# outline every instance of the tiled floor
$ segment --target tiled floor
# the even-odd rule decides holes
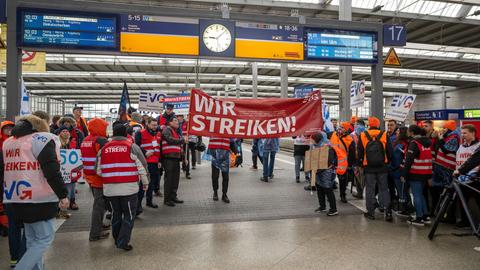
[[[472,249],[480,243],[476,238],[451,236],[449,227],[441,225],[439,236],[432,241],[427,239],[428,228],[417,229],[397,219],[392,225],[381,220],[367,221],[353,205],[340,205],[340,216],[331,217],[311,213],[317,205],[315,197],[302,190],[302,185],[292,181],[291,157],[281,155],[277,164],[280,169],[275,171],[276,179],[272,184],[258,181],[261,172],[248,171],[248,160],[246,167],[232,170],[231,204],[210,201],[209,167],[205,164],[195,172],[196,179],[182,181],[179,194],[187,201],[185,205],[167,209],[163,207],[156,210],[147,209],[146,213],[136,224],[131,242],[135,249],[128,253],[115,248],[112,238],[90,244],[88,240],[88,192],[84,186],[80,187],[79,197],[82,209],[63,225],[57,234],[53,246],[46,254],[46,269],[214,269],[400,269],[480,269],[480,254]],[[3,237],[0,241],[0,269],[7,269],[8,256],[7,241]],[[355,204],[361,206],[358,200]]]

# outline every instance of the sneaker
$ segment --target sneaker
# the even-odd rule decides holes
[[[268,178],[266,177],[261,177],[260,180],[264,182],[268,182]]]
[[[56,218],[59,219],[69,219],[71,216],[71,214],[66,211],[62,210],[60,210],[57,214]]]
[[[191,179],[191,177],[189,173],[188,175],[186,175],[187,180],[188,179]]]
[[[10,260],[10,268],[15,268],[18,262],[18,260]]]
[[[269,179],[273,179],[274,177],[273,173],[272,175],[269,176]]]
[[[426,216],[425,216],[422,218],[424,224],[429,225],[433,222],[431,220],[430,217]]]
[[[327,212],[327,216],[334,216],[338,215],[338,211],[337,210],[333,210],[331,209]]]
[[[410,213],[407,211],[404,210],[400,211],[396,211],[395,214],[396,215],[400,217],[402,217],[406,218],[410,217]]]
[[[194,166],[192,166],[192,170],[196,170],[196,167]]]
[[[321,208],[323,207],[320,207],[315,210],[316,213],[325,212],[327,211],[325,207]]]
[[[91,242],[93,242],[108,238],[109,234],[109,232],[103,232],[100,236],[94,237],[90,237],[89,240]]]
[[[375,216],[368,213],[364,213],[364,217],[370,220],[375,220]]]
[[[76,211],[80,209],[79,208],[78,206],[75,202],[71,202],[73,203],[70,203],[70,205],[69,209],[72,210]]]
[[[253,170],[258,170],[258,167],[256,166],[251,166],[250,169]]]
[[[474,250],[478,252],[480,252],[480,246],[478,247],[474,247]]]
[[[122,247],[118,247],[116,248],[122,249],[126,251],[131,251],[133,248],[133,246],[129,244],[130,245],[127,245]]]
[[[408,220],[407,223],[415,226],[423,226],[425,225],[422,219],[418,218],[412,218]]]

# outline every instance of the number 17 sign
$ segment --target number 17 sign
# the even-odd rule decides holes
[[[384,25],[383,26],[383,45],[388,46],[405,46],[407,41],[407,29],[405,25],[398,25],[386,24]]]

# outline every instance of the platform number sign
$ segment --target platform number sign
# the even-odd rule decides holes
[[[399,25],[385,24],[383,27],[383,45],[388,46],[404,46],[406,45],[407,37],[407,30],[405,25]]]

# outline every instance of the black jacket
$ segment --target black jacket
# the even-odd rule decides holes
[[[60,167],[55,148],[55,143],[52,139],[43,149],[38,156],[38,161],[45,177],[48,183],[59,199],[63,199],[67,197],[67,191],[60,171]],[[52,203],[13,203],[9,204],[14,214],[14,217],[17,222],[32,223],[53,218],[56,216],[58,209],[58,203],[54,202]],[[49,129],[45,122],[45,130],[41,130],[34,121],[38,121],[38,118],[33,120],[32,116],[28,116],[23,120],[18,121],[12,131],[12,136],[21,137],[34,133],[37,131],[48,132]],[[3,195],[4,175],[4,166],[3,155],[0,155],[0,186]]]
[[[393,148],[388,135],[386,137],[386,147],[385,152],[387,159],[387,163],[383,166],[379,167],[375,167],[365,166],[365,173],[384,173],[388,172],[388,163],[392,160]],[[365,154],[365,150],[362,143],[361,139],[360,139],[357,146],[358,156],[358,164],[361,164],[363,167],[363,159]],[[370,130],[376,130],[376,128],[370,128]]]
[[[461,165],[458,169],[458,171],[461,173],[459,174],[465,175],[473,169],[478,166],[480,166],[480,148],[478,148],[470,158],[465,161],[465,163]]]
[[[405,158],[404,168],[401,171],[401,175],[410,181],[425,181],[432,178],[432,174],[426,175],[414,174],[410,174],[409,172],[414,162],[414,159],[420,157],[420,150],[417,144],[413,141],[418,141],[421,145],[425,147],[430,148],[432,142],[429,138],[425,137],[414,137],[409,143]]]
[[[177,139],[173,137],[172,133],[172,129],[171,127],[167,127],[163,129],[162,134],[162,141],[166,141],[169,145],[179,145],[181,146],[184,142],[184,140],[181,136]],[[176,153],[164,154],[163,152],[162,145],[160,146],[161,150],[161,159],[181,159],[181,153]]]

